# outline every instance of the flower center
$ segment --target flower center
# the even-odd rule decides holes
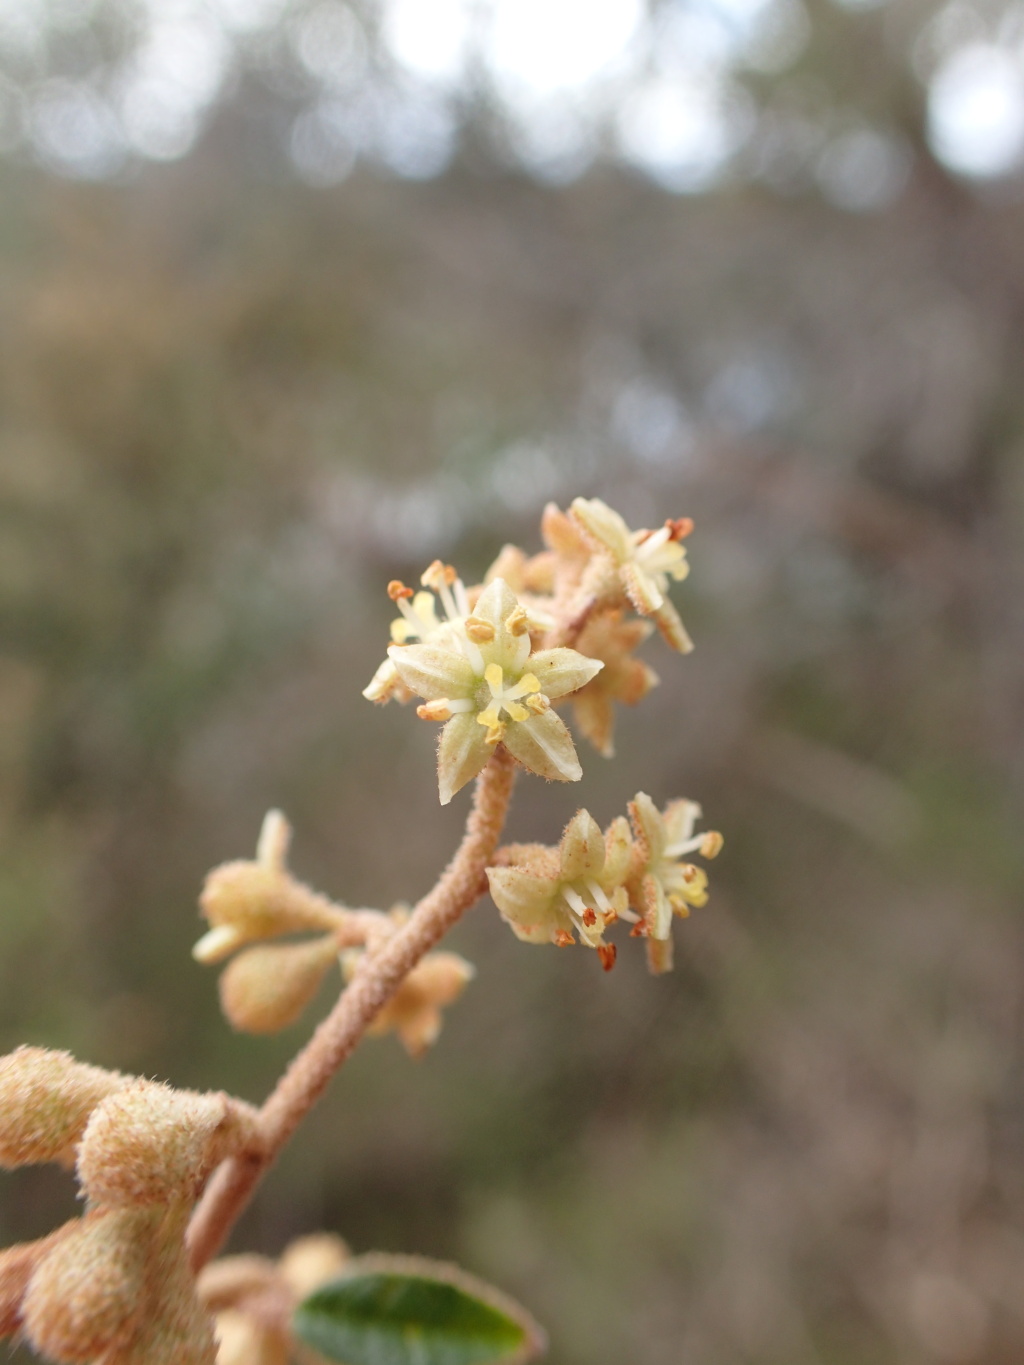
[[[477,723],[488,727],[487,740],[488,744],[497,744],[502,740],[508,722],[521,722],[530,718],[531,714],[538,714],[547,708],[548,700],[541,692],[539,679],[532,673],[525,673],[518,681],[506,686],[502,666],[492,662],[485,669],[484,678],[490,693],[490,703],[477,714]],[[519,699],[525,697],[528,701],[524,706]],[[507,716],[508,721],[503,721],[502,712]]]

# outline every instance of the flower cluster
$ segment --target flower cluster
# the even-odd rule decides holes
[[[402,613],[392,624],[389,654],[363,693],[372,701],[423,699],[416,713],[423,719],[443,722],[437,766],[442,805],[481,771],[496,746],[503,745],[522,767],[550,780],[577,781],[582,773],[571,735],[551,705],[570,698],[579,728],[604,756],[613,753],[614,703],[636,705],[659,679],[634,653],[653,628],[647,621],[626,618],[627,610],[652,619],[672,647],[686,653],[692,645],[667,592],[668,581],[685,577],[688,567],[682,541],[692,527],[688,520],[667,521],[659,530],[631,532],[620,516],[600,500],[578,498],[566,514],[551,504],[544,513],[542,531],[547,549],[530,559],[516,546],[506,546],[485,577],[485,586],[466,588],[452,567],[435,561],[423,575],[419,593],[394,580],[387,591]]]
[[[292,877],[286,865],[292,828],[278,810],[265,816],[254,861],[226,862],[209,873],[199,902],[210,928],[194,946],[193,955],[202,963],[216,963],[233,954],[220,976],[219,988],[223,1013],[237,1030],[255,1034],[275,1033],[296,1022],[313,1000],[331,969],[339,966],[345,982],[351,979],[361,960],[383,942],[408,918],[406,906],[396,906],[387,914],[371,909],[352,910],[336,904]],[[474,973],[470,964],[454,953],[432,952],[407,975],[396,996],[373,1023],[372,1033],[396,1032],[409,1054],[418,1057],[435,1041],[441,1029],[441,1008],[453,1002]],[[299,933],[316,935],[296,942],[265,942]]]
[[[633,923],[632,935],[647,939],[649,967],[656,974],[672,968],[672,916],[687,917],[691,908],[707,903],[707,873],[688,859],[694,852],[707,859],[714,858],[722,847],[722,837],[717,831],[693,832],[701,808],[690,801],[673,801],[661,813],[647,794],[639,793],[630,805],[630,821],[618,816],[604,833],[586,810],[580,810],[567,826],[557,849],[537,844],[507,846],[500,851],[502,862],[486,870],[492,898],[517,937],[526,942],[568,946],[577,942],[596,949],[607,971],[616,961],[616,946],[605,942],[604,934],[620,919]]]
[[[289,1328],[292,1312],[300,1300],[337,1276],[351,1257],[342,1239],[329,1234],[316,1234],[293,1241],[277,1262],[255,1255],[231,1256],[207,1265],[198,1278],[199,1301],[214,1317],[214,1330],[218,1345],[217,1365],[289,1365],[298,1349]]]
[[[23,1046],[0,1060],[0,1165],[9,1168],[52,1161],[74,1164],[87,1211],[45,1238],[0,1252],[0,1335],[23,1334],[35,1349],[60,1364],[102,1359],[102,1365],[214,1365],[215,1347],[209,1319],[197,1298],[183,1240],[188,1218],[209,1174],[227,1156],[260,1147],[255,1111],[222,1093],[196,1094],[82,1065],[67,1054]]]

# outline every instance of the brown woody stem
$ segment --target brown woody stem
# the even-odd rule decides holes
[[[258,1184],[383,1007],[392,998],[410,971],[487,889],[485,871],[500,840],[511,795],[516,765],[501,745],[477,780],[473,804],[462,843],[433,890],[418,903],[406,924],[376,946],[368,949],[339,1001],[289,1067],[259,1113],[262,1147],[227,1159],[216,1171],[193,1215],[187,1236],[192,1267],[197,1270],[217,1254]]]

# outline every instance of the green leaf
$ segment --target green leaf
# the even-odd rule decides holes
[[[543,1333],[522,1308],[495,1289],[452,1266],[415,1257],[373,1255],[352,1260],[341,1277],[320,1288],[295,1309],[292,1326],[296,1337],[328,1359],[348,1365],[520,1365],[537,1357],[547,1345]]]

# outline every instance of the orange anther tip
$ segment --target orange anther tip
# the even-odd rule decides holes
[[[399,579],[389,581],[387,588],[388,597],[393,601],[410,598],[414,595],[413,590],[405,585]]]

